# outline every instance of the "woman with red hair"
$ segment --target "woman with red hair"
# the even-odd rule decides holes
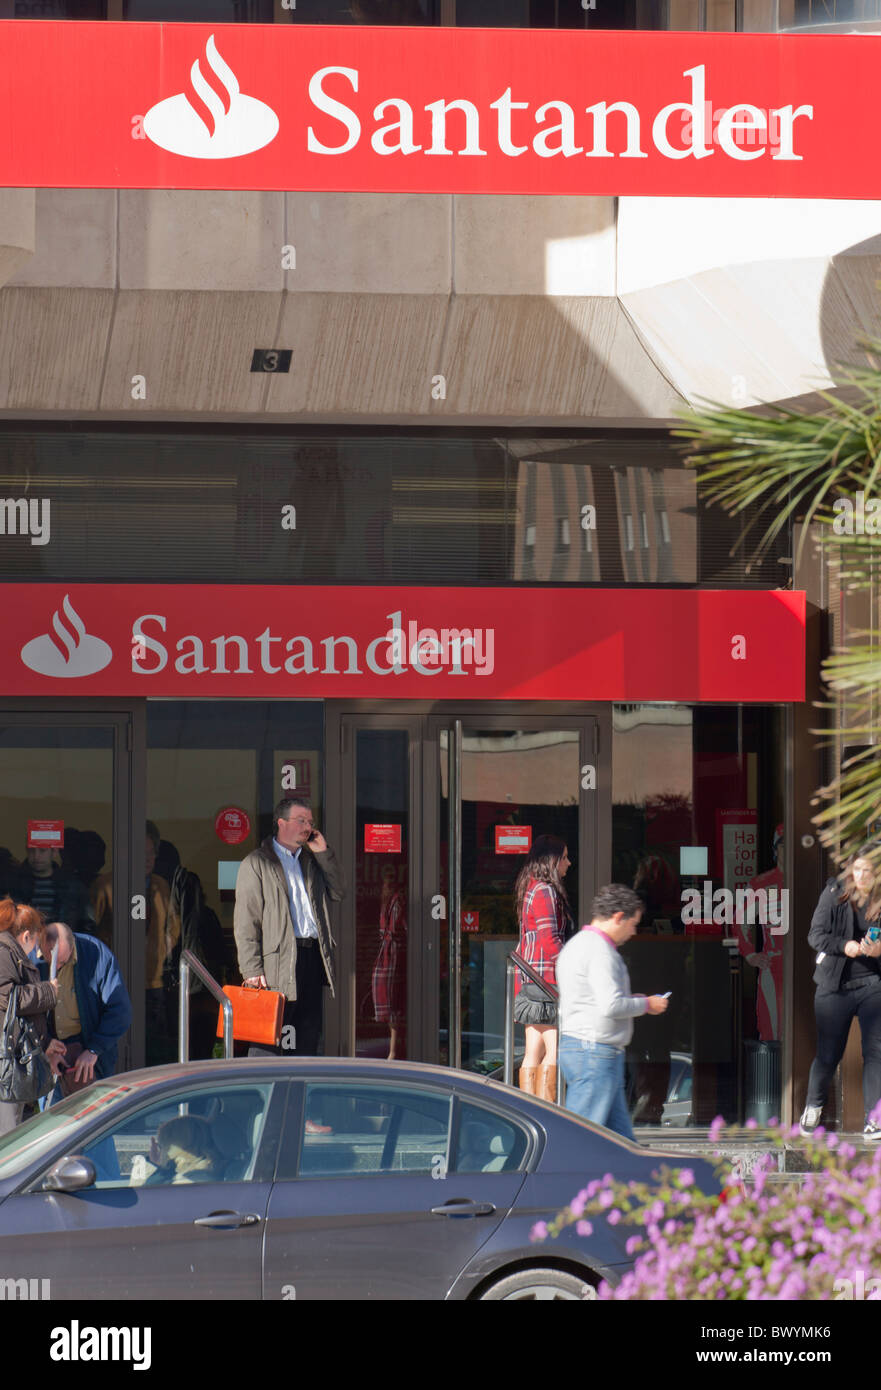
[[[53,1067],[57,1058],[64,1055],[64,1046],[56,1040],[50,1041],[47,1015],[56,1005],[58,981],[42,982],[38,968],[31,960],[29,954],[38,943],[38,934],[42,921],[41,914],[31,906],[14,903],[10,897],[0,900],[0,1027],[5,1017],[11,991],[18,987],[18,1013],[32,1022],[36,1033]],[[24,1108],[22,1103],[0,1101],[0,1135],[8,1133],[22,1121]]]

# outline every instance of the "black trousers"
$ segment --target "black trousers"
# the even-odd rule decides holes
[[[817,1027],[817,1054],[810,1071],[806,1105],[822,1107],[826,1102],[832,1077],[844,1053],[853,1016],[859,1019],[862,1042],[864,1107],[867,1120],[881,1098],[881,978],[873,977],[865,984],[853,989],[842,988],[834,992],[815,994],[815,1012]]]
[[[317,1055],[321,1037],[323,1018],[323,994],[326,978],[318,942],[306,945],[298,939],[295,975],[297,997],[295,1001],[286,1000],[283,1016],[281,1044],[276,1047],[253,1044],[249,1047],[248,1056],[266,1056]],[[291,1027],[294,1031],[293,1038],[288,1031]]]

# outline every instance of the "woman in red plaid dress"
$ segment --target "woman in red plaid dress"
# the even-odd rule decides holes
[[[515,883],[515,909],[520,931],[518,953],[546,983],[556,986],[555,961],[574,924],[563,880],[570,865],[567,847],[558,837],[545,835],[536,839]],[[557,1061],[556,1007],[531,980],[521,981],[518,974],[514,1019],[525,1026],[526,1046],[518,1081],[520,1089],[552,1101],[556,1100]]]

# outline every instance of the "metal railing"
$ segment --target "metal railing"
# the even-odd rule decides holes
[[[558,1004],[559,993],[555,986],[547,984],[517,952],[513,951],[507,956],[506,967],[504,1053],[504,1083],[513,1087],[514,1081],[514,1020],[515,978],[516,970],[520,969],[545,995],[549,1001]],[[556,1016],[557,1050],[556,1101],[558,1105],[562,1104],[563,1084],[562,1070],[559,1064],[560,1038],[560,1015],[557,1007]]]
[[[223,1011],[223,1027],[224,1057],[230,1060],[233,1056],[233,1014],[231,1001],[218,983],[190,950],[183,949],[180,958],[179,1025],[179,1062],[187,1062],[189,1057],[189,1034],[190,1008],[189,989],[191,972],[195,973],[209,991],[219,1002]]]

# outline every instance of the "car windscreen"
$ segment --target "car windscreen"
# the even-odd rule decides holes
[[[83,1122],[100,1115],[122,1097],[131,1094],[132,1088],[107,1081],[89,1087],[34,1116],[0,1139],[0,1181],[15,1175],[40,1158],[59,1142],[63,1143],[66,1134],[73,1136]]]

